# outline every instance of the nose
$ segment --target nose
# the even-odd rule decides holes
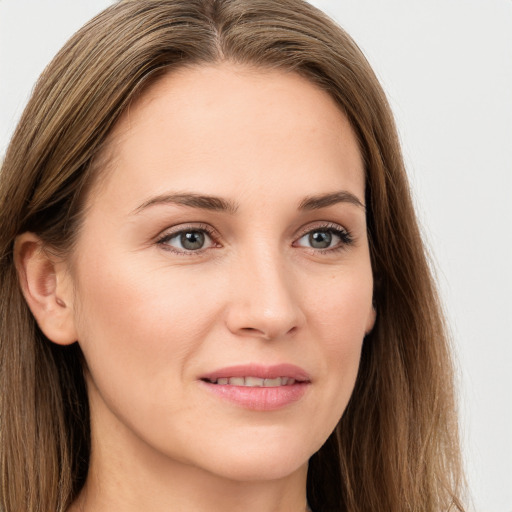
[[[275,254],[259,255],[248,259],[244,258],[232,270],[230,292],[230,299],[226,319],[228,329],[234,334],[268,340],[274,340],[293,334],[303,325],[305,317],[299,301],[299,292],[290,269],[279,255]]]

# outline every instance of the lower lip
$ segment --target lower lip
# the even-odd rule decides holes
[[[309,385],[307,382],[298,382],[292,385],[272,387],[252,387],[215,384],[204,381],[200,382],[211,392],[223,399],[243,408],[256,411],[271,411],[281,409],[298,401],[304,396]]]

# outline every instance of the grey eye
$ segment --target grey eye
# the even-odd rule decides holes
[[[203,248],[205,241],[205,233],[198,231],[191,231],[189,232],[184,232],[180,234],[180,241],[183,248],[189,250],[197,250]]]
[[[168,245],[174,248],[185,252],[188,251],[196,251],[207,248],[213,244],[210,236],[205,231],[201,230],[189,229],[191,230],[186,230],[175,233],[163,239],[161,243]]]
[[[340,248],[351,244],[352,240],[349,234],[345,230],[334,228],[318,228],[310,231],[303,235],[296,243],[297,246],[303,247],[307,247],[318,250],[333,249],[340,247]]]
[[[332,242],[333,236],[330,231],[313,231],[307,235],[309,245],[313,248],[320,249],[324,249],[330,247]]]

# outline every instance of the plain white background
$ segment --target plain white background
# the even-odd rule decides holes
[[[316,4],[337,20],[357,41],[376,71],[388,95],[397,120],[415,199],[426,239],[431,251],[457,351],[460,380],[461,427],[473,507],[476,512],[512,512],[512,0],[314,0]],[[67,38],[92,16],[112,2],[104,0],[0,0],[0,157],[3,153],[38,75]]]

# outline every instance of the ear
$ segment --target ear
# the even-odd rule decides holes
[[[44,245],[41,239],[32,233],[24,233],[16,238],[14,249],[14,258],[23,294],[40,328],[49,340],[61,345],[68,345],[73,343],[77,340],[74,319],[72,283],[65,262],[56,258],[44,249]]]
[[[375,305],[372,304],[371,309],[368,316],[365,332],[365,336],[367,336],[372,331],[376,321],[377,313],[375,306]]]

